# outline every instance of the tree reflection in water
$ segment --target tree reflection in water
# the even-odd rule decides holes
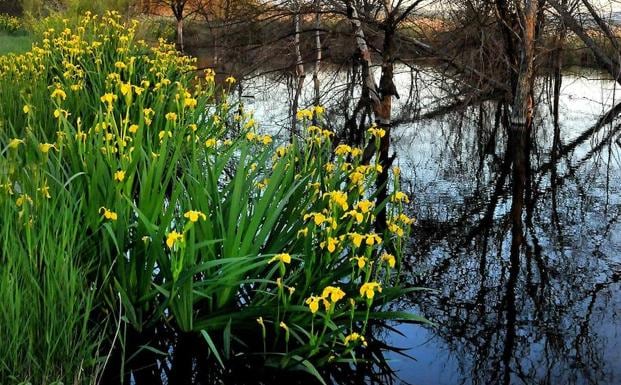
[[[399,149],[404,169],[416,171],[410,175],[411,191],[418,220],[413,241],[411,267],[415,285],[436,289],[435,293],[410,299],[411,305],[438,325],[424,333],[402,327],[410,338],[390,338],[392,342],[411,347],[418,361],[397,363],[402,378],[409,383],[520,384],[615,384],[621,382],[621,356],[615,345],[621,344],[621,324],[618,319],[621,308],[620,284],[621,274],[621,150],[618,125],[609,124],[597,129],[572,128],[571,121],[553,125],[543,116],[524,148],[498,128],[495,102],[440,121],[406,128]],[[514,156],[521,149],[529,154],[527,168],[515,167]]]

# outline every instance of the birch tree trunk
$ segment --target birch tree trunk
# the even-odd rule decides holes
[[[365,36],[357,9],[352,4],[351,0],[347,0],[346,3],[351,22],[354,32],[356,44],[359,52],[362,75],[363,92],[366,91],[370,102],[374,109],[380,104],[378,89],[371,71],[371,54],[366,41]]]
[[[390,0],[384,0],[384,7],[386,14],[386,18],[384,22],[384,37],[382,57],[382,71],[380,82],[379,90],[381,97],[379,105],[375,110],[376,120],[378,126],[384,130],[385,134],[380,140],[379,157],[378,162],[382,167],[382,171],[378,173],[376,182],[377,194],[377,204],[386,201],[388,197],[388,183],[389,179],[388,174],[393,160],[390,156],[390,149],[392,118],[392,105],[393,97],[398,95],[394,81],[394,72],[395,50],[394,43],[395,39],[396,27],[394,11]],[[381,232],[386,228],[387,222],[386,210],[382,210],[377,214],[376,227]]]
[[[301,52],[300,43],[300,35],[301,31],[300,24],[300,18],[301,6],[297,1],[295,2],[294,21],[294,27],[295,33],[294,42],[294,46],[296,58],[296,68],[295,73],[297,82],[296,85],[295,92],[292,104],[292,110],[291,117],[292,115],[291,130],[291,139],[298,134],[296,113],[299,107],[299,101],[303,87],[306,74],[305,73],[304,64]]]
[[[315,48],[316,52],[315,59],[315,64],[313,70],[314,97],[313,102],[315,106],[321,105],[320,88],[320,83],[319,74],[322,58],[322,47],[320,30],[321,24],[321,15],[320,0],[315,0],[314,5],[315,10],[316,14],[315,19]],[[314,124],[317,124],[317,117],[318,116],[314,115]]]
[[[353,28],[360,59],[362,78],[362,91],[361,102],[365,102],[372,108],[376,124],[386,132],[380,141],[378,163],[382,166],[382,170],[378,175],[376,182],[377,202],[378,206],[388,198],[388,173],[392,160],[389,154],[390,146],[392,115],[392,96],[398,96],[394,82],[394,55],[395,51],[394,42],[397,22],[396,22],[394,9],[390,0],[383,0],[382,4],[384,8],[384,19],[381,25],[384,33],[382,59],[382,70],[379,88],[376,84],[371,69],[371,53],[366,42],[358,11],[351,1],[346,1],[349,18]],[[376,221],[376,228],[380,232],[386,228],[386,209],[378,213]],[[364,158],[368,158],[369,153],[374,152],[374,147],[368,146]],[[357,135],[364,135],[360,131]]]
[[[178,49],[182,52],[184,52],[184,41],[183,34],[184,22],[183,18],[177,18],[176,28],[177,42]]]
[[[375,112],[380,103],[378,87],[371,71],[372,62],[371,61],[371,54],[367,44],[357,8],[353,4],[351,0],[346,0],[345,2],[347,9],[348,17],[351,23],[358,52],[358,62],[361,74],[361,84],[362,88],[360,97],[348,125],[349,142],[355,144],[362,143],[363,136],[359,127],[356,122],[357,114],[369,107]],[[366,153],[375,151],[372,148],[371,151],[365,151]],[[369,157],[365,155],[365,159]]]
[[[185,8],[187,0],[166,0],[165,2],[170,8],[176,20],[176,31],[177,49],[183,52],[184,50],[184,39],[183,32],[184,30]]]

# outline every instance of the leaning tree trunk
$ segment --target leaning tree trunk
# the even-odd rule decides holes
[[[377,85],[371,71],[372,62],[371,61],[371,53],[366,41],[360,18],[355,5],[350,1],[346,1],[348,16],[353,29],[357,48],[358,62],[361,72],[361,87],[362,85],[361,95],[355,108],[351,118],[347,124],[348,140],[350,143],[357,144],[362,143],[364,134],[356,123],[357,115],[363,113],[369,105],[374,111],[379,108],[381,102]],[[368,145],[363,158],[367,159],[369,154],[374,152],[376,148],[372,148]]]
[[[561,21],[576,34],[593,54],[597,62],[621,85],[621,62],[618,58],[621,52],[617,52],[613,55],[608,54],[591,36],[587,30],[577,21],[567,8],[564,2],[560,4],[558,0],[547,0],[548,3],[556,10]],[[604,24],[599,17],[594,18],[598,24]],[[616,39],[612,39],[611,43],[614,48],[617,44]],[[603,31],[606,35],[606,30]]]
[[[347,1],[348,11],[349,17],[354,31],[356,44],[358,50],[359,58],[362,74],[362,79],[363,95],[365,91],[368,93],[369,102],[373,107],[375,109],[380,103],[378,88],[375,82],[375,80],[371,71],[371,53],[366,41],[365,36],[359,16],[356,7],[352,5],[351,1]]]

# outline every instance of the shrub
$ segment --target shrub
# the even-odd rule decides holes
[[[23,26],[20,20],[16,17],[4,14],[0,14],[0,32],[11,34],[16,34],[23,31]]]

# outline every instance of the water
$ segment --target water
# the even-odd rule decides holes
[[[621,144],[618,126],[608,125],[591,135],[583,135],[618,98],[612,81],[598,78],[596,73],[581,70],[565,75],[561,100],[560,138],[562,143],[560,157],[552,157],[554,130],[547,103],[546,88],[542,81],[538,97],[541,101],[532,146],[527,198],[522,211],[523,228],[516,227],[511,218],[512,194],[511,173],[501,166],[506,157],[506,136],[502,128],[496,133],[493,129],[495,103],[490,102],[436,118],[403,124],[395,129],[396,162],[403,170],[405,188],[414,199],[412,210],[418,220],[411,243],[408,277],[412,284],[435,290],[410,296],[399,305],[427,317],[435,326],[395,325],[402,334],[394,333],[386,335],[387,344],[404,348],[415,360],[388,353],[397,383],[422,384],[615,384],[621,383],[621,280]],[[255,96],[246,103],[266,129],[277,131],[286,125],[288,93],[285,85],[264,76],[251,82],[245,92]],[[422,92],[409,100],[422,107],[422,112],[433,110],[446,93],[430,86],[436,75],[431,68],[416,74]],[[402,69],[398,82],[402,99],[397,105],[397,115],[406,112],[411,73]],[[323,81],[334,87],[345,79],[345,74],[325,75]],[[512,249],[516,234],[524,237],[524,244]],[[339,100],[339,92],[331,92],[325,98]]]

